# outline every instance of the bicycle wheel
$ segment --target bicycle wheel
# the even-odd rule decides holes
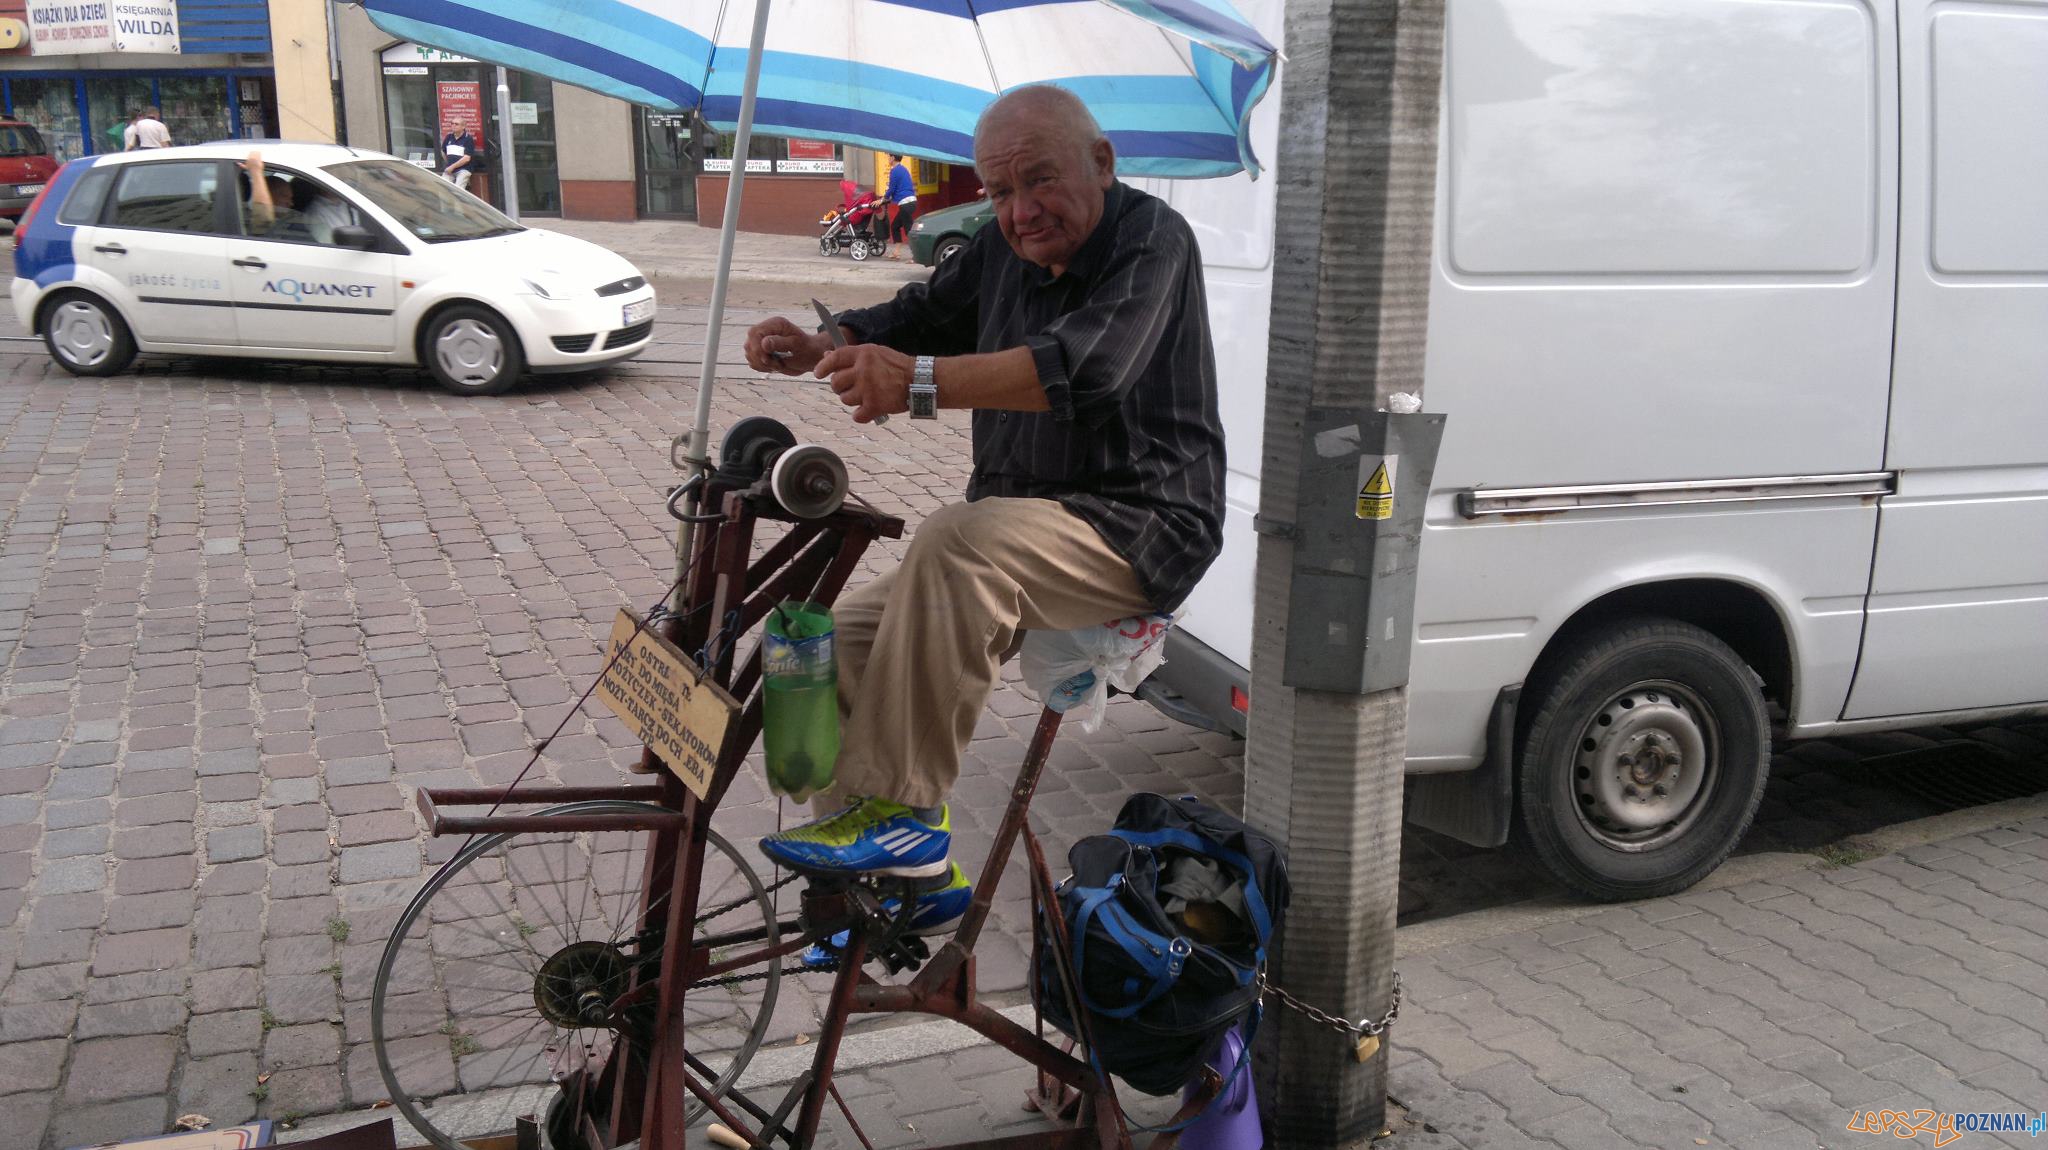
[[[432,877],[404,910],[385,948],[372,989],[370,1022],[374,1054],[392,1102],[431,1144],[444,1150],[464,1150],[458,1139],[511,1130],[514,1116],[546,1111],[557,1083],[578,1072],[595,1073],[622,1042],[631,1067],[642,1068],[654,1035],[655,991],[645,991],[622,1008],[614,1004],[632,988],[659,976],[660,930],[642,930],[640,912],[650,831],[504,833],[474,838]],[[767,1032],[779,986],[780,965],[771,961],[739,981],[715,980],[691,988],[685,999],[688,1051],[714,1073],[713,1092],[722,1094],[743,1070]],[[780,939],[772,898],[750,865],[724,838],[710,832],[700,881],[697,935],[748,933],[770,947]],[[601,801],[562,805],[542,812],[549,815],[636,813],[661,809],[634,801]],[[665,917],[668,891],[654,899],[655,922]],[[693,1098],[688,1120],[696,1121],[704,1105]]]

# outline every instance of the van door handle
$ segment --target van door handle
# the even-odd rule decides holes
[[[127,254],[127,249],[123,246],[114,242],[113,244],[106,244],[96,245],[94,249],[96,252],[110,254],[123,255]]]
[[[235,266],[251,268],[267,268],[267,262],[257,258],[238,258],[232,261]]]

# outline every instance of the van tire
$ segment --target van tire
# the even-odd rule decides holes
[[[958,235],[950,235],[938,243],[934,251],[933,266],[936,267],[944,263],[965,248],[967,244],[966,238]]]
[[[1530,718],[1519,747],[1516,837],[1562,883],[1591,899],[1609,901],[1656,897],[1688,888],[1720,865],[1746,831],[1763,794],[1770,762],[1770,725],[1759,678],[1731,647],[1698,626],[1666,618],[1630,618],[1575,635],[1544,660],[1523,699]]]
[[[435,313],[420,333],[419,358],[445,391],[464,396],[488,396],[503,393],[516,383],[524,369],[523,351],[516,333],[499,315],[479,305],[459,304]]]
[[[116,309],[100,297],[82,290],[67,290],[55,294],[44,305],[40,325],[47,349],[58,366],[70,374],[89,377],[112,376],[126,369],[136,356],[136,348],[132,333]]]

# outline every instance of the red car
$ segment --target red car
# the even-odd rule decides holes
[[[16,121],[0,120],[0,217],[17,221],[59,166],[37,130],[28,124]]]

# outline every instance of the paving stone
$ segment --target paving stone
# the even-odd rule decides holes
[[[68,1037],[78,1015],[79,1003],[69,998],[54,1001],[32,1002],[0,1007],[0,1043],[11,1044],[20,1043],[30,1039]]]
[[[264,1041],[260,1011],[244,1009],[197,1015],[190,1020],[186,1033],[189,1052],[197,1058],[226,1053],[256,1052]]]
[[[172,1033],[184,1024],[189,1013],[189,1007],[183,998],[166,996],[100,1004],[89,1004],[80,1009],[75,1037],[81,1039],[122,1035],[162,1035]]]
[[[135,1098],[117,1102],[83,1105],[66,1105],[57,1110],[49,1126],[49,1141],[60,1147],[95,1145],[163,1133],[172,1120],[166,1099],[160,1096]]]
[[[9,1097],[5,1105],[0,1105],[0,1145],[12,1147],[37,1147],[41,1145],[54,1107],[54,1097],[47,1094],[22,1094]]]
[[[89,1039],[74,1046],[64,1097],[71,1102],[100,1102],[139,1096],[162,1096],[168,1087],[177,1054],[178,1040],[168,1035]]]
[[[196,1057],[185,1064],[179,1083],[177,1106],[179,1113],[198,1112],[214,1119],[216,1127],[245,1122],[256,1116],[259,1072],[254,1052],[238,1051],[209,1057]]]
[[[259,1008],[264,1002],[262,978],[252,963],[257,953],[251,937],[250,953],[252,965],[197,971],[192,976],[191,1001],[194,1012],[203,1015],[215,1012]]]
[[[340,1028],[328,1023],[278,1027],[263,1035],[262,1064],[266,1070],[283,1070],[336,1065],[341,1057]]]
[[[167,970],[182,967],[189,956],[191,933],[188,929],[163,929],[108,936],[100,944],[94,957],[93,974],[101,977],[138,971]]]
[[[53,1091],[59,1083],[68,1044],[62,1038],[36,1041],[11,1041],[0,1045],[0,1089],[7,1092],[26,1091]]]
[[[35,893],[40,896],[58,895],[100,890],[107,885],[106,862],[100,857],[75,857],[50,860],[44,864],[35,881]]]
[[[419,846],[412,841],[343,848],[341,853],[339,874],[341,882],[346,883],[414,877],[420,873]]]
[[[266,836],[262,827],[251,825],[210,831],[207,836],[207,854],[209,863],[224,863],[261,858],[265,855]]]

